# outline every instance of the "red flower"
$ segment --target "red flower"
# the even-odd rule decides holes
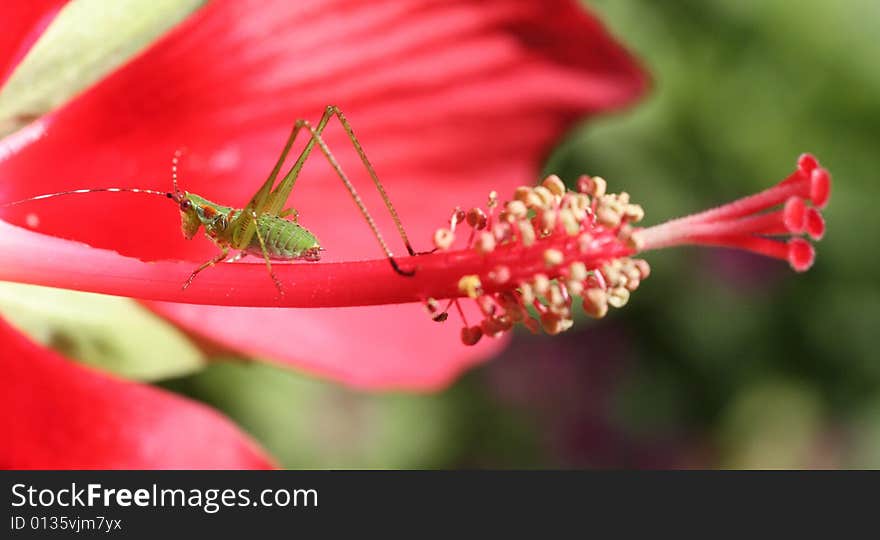
[[[456,204],[477,204],[490,189],[509,189],[532,178],[542,152],[564,130],[582,115],[628,104],[644,90],[646,80],[634,62],[575,1],[532,2],[509,0],[431,2],[424,0],[377,2],[275,2],[217,1],[205,7],[134,60],[57,111],[0,141],[0,201],[11,201],[47,192],[108,186],[127,186],[166,190],[170,183],[168,160],[177,148],[189,149],[181,168],[181,187],[225,204],[242,205],[266,176],[295,117],[315,119],[327,104],[336,103],[348,114],[413,239],[426,239]],[[272,285],[261,263],[224,265],[206,272],[184,293],[178,287],[195,265],[213,256],[215,249],[206,239],[188,242],[180,237],[176,209],[156,198],[129,194],[92,194],[41,201],[2,210],[4,220],[20,226],[30,223],[39,234],[0,222],[0,279],[187,302],[266,306]],[[420,305],[298,310],[214,307],[152,301],[147,305],[193,332],[247,353],[279,360],[358,386],[424,388],[441,387],[467,366],[490,356],[501,344],[487,340],[474,349],[462,346],[455,326],[439,327],[426,318]],[[350,261],[378,255],[368,229],[332,171],[316,155],[308,165],[291,198],[304,223],[321,238],[327,261]],[[387,266],[371,275],[372,263],[318,266],[302,263],[278,268],[279,277],[295,291],[284,298],[308,296],[314,285],[305,282],[320,272],[341,294],[362,295],[391,275]],[[350,144],[336,125],[328,129],[327,140],[347,170],[359,173]],[[4,369],[28,370],[6,351],[22,344],[7,328],[1,337]],[[359,188],[387,237],[394,230],[375,194]],[[21,20],[3,4],[3,18],[22,35],[49,11]],[[170,399],[134,385],[106,382],[106,388],[138,394],[145,401]],[[135,460],[107,462],[108,466],[176,466],[178,462]],[[63,368],[39,372],[46,389],[67,378]],[[0,67],[20,50],[0,42]],[[22,432],[22,446],[35,452],[44,442]],[[24,462],[18,456],[9,465],[51,466],[49,459]],[[102,414],[123,397],[93,405]],[[45,417],[50,429],[65,419]],[[47,351],[45,365],[61,364]],[[300,305],[334,305],[321,299]],[[375,302],[334,302],[351,306]],[[171,259],[188,262],[142,262]]]
[[[0,163],[5,201],[74,188],[115,185],[169,189],[169,159],[177,147],[189,149],[181,170],[182,188],[222,203],[243,205],[269,172],[294,118],[316,118],[330,102],[347,112],[413,239],[426,239],[455,204],[479,203],[490,189],[508,189],[533,177],[540,156],[560,132],[583,113],[626,104],[642,91],[645,80],[632,61],[582,9],[570,1],[543,2],[495,1],[347,3],[326,7],[324,2],[217,2],[208,5],[142,55],[57,112],[47,116],[7,139],[8,155]],[[469,350],[424,319],[420,305],[326,311],[232,309],[152,302],[149,306],[193,332],[249,354],[283,361],[355,386],[426,388],[442,387],[467,366],[490,356],[499,344]],[[165,279],[181,284],[196,265],[212,257],[217,249],[203,237],[191,242],[181,238],[176,207],[158,199],[136,195],[96,194],[18,206],[4,216],[11,223],[25,224],[27,213],[39,217],[39,233],[77,240],[143,260],[178,259],[188,263],[162,269]],[[361,216],[331,169],[316,154],[290,197],[303,223],[320,237],[328,262],[373,258],[380,253]],[[4,260],[3,278],[150,298],[157,283],[133,278],[141,273],[126,267],[125,284],[112,283],[116,271],[94,256],[36,257],[41,241],[8,230],[0,250],[19,252],[30,261]],[[270,284],[260,263],[208,270],[186,291],[171,298],[176,301],[251,304],[246,298]],[[328,128],[327,140],[349,172],[361,173],[349,142],[337,125]],[[357,182],[386,237],[395,230],[374,193]],[[211,286],[225,271],[248,273],[234,289]],[[59,268],[88,265],[91,271],[61,285]],[[302,290],[297,274],[307,265],[297,263],[286,275],[292,289]],[[370,287],[368,282],[351,282],[347,288]]]

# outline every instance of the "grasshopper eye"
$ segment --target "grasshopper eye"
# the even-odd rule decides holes
[[[190,200],[188,199],[183,199],[179,204],[181,210],[186,211],[192,208],[192,204]]]

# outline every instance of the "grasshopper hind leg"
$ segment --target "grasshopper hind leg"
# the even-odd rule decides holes
[[[325,110],[319,122],[314,127],[308,120],[300,119],[295,122],[283,154],[270,177],[273,181],[280,169],[283,160],[293,141],[301,131],[307,131],[310,137],[295,163],[271,193],[257,197],[263,203],[254,208],[258,214],[265,212],[271,215],[282,215],[286,212],[283,208],[306,161],[316,145],[325,156],[358,207],[395,272],[403,276],[413,276],[415,271],[402,269],[386,244],[373,219],[356,190],[323,139],[322,133],[334,115],[339,121],[383,200],[409,255],[414,256],[431,252],[418,252],[414,250],[403,226],[402,222],[387,193],[348,121],[338,107],[330,105]]]
[[[270,257],[266,248],[264,239],[259,226],[256,226],[255,231],[268,272],[276,288],[281,296],[285,294],[281,283],[275,274],[272,268]],[[255,212],[251,211],[252,217],[256,223],[258,221],[258,217]]]
[[[225,260],[223,264],[234,263],[238,261],[241,260],[247,256],[247,252],[243,251],[241,251],[238,253],[230,258]]]
[[[415,270],[405,270],[401,268],[382,236],[375,222],[355,188],[343,170],[321,135],[321,133],[306,120],[298,120],[296,125],[307,129],[311,135],[312,139],[317,145],[349,192],[353,200],[358,207],[394,271],[402,276],[411,277],[415,275]],[[368,169],[396,224],[403,240],[410,255],[416,255],[405,233],[399,218],[381,184],[367,161],[362,149],[338,109],[329,107],[325,115],[334,114],[340,117],[346,130]],[[322,117],[321,126],[327,124]],[[304,152],[309,150],[308,146]]]

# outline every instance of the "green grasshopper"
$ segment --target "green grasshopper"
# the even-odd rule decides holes
[[[177,179],[177,169],[181,151],[176,151],[172,163],[173,193],[137,188],[103,188],[81,189],[41,195],[1,205],[0,208],[17,205],[25,202],[72,194],[103,192],[131,192],[158,195],[173,201],[179,206],[182,231],[185,239],[192,239],[202,226],[207,236],[221,249],[218,254],[195,269],[182,286],[185,290],[200,272],[223,261],[234,262],[249,254],[262,256],[272,279],[280,294],[284,294],[283,287],[272,269],[272,260],[295,260],[318,261],[323,250],[315,235],[295,221],[296,211],[291,208],[284,208],[303,166],[316,144],[350,193],[395,272],[403,276],[413,276],[415,271],[400,268],[365,205],[321,135],[330,120],[335,116],[341,124],[373,181],[394,221],[401,237],[410,255],[416,255],[393,205],[348,121],[338,107],[332,105],[327,107],[316,127],[304,119],[296,120],[281,154],[268,177],[244,208],[235,208],[217,204],[198,195],[179,190]],[[310,133],[310,139],[292,167],[274,189],[275,182],[294,142],[302,129]],[[230,250],[237,250],[238,254],[227,260]],[[292,214],[294,221],[284,219]]]

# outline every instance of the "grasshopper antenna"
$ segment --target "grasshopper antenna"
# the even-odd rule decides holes
[[[24,199],[2,204],[0,204],[0,208],[16,206],[27,202],[51,198],[68,195],[101,192],[122,192],[141,193],[159,196],[174,200],[176,199],[175,194],[171,193],[148,189],[134,188],[129,188],[110,187],[106,188],[99,188],[81,189],[65,191],[40,195]]]
[[[179,148],[175,150],[172,159],[172,164],[171,168],[172,176],[172,181],[174,192],[174,199],[180,201],[183,197],[183,192],[179,189],[178,182],[178,166],[180,158],[185,150]]]
[[[27,202],[75,194],[81,194],[101,192],[121,192],[140,193],[160,196],[174,201],[179,203],[184,197],[184,193],[179,189],[178,180],[178,164],[181,156],[185,150],[179,149],[175,151],[172,160],[172,181],[174,192],[165,192],[156,190],[137,188],[128,188],[116,187],[100,188],[78,189],[40,195],[7,203],[0,204],[0,208],[16,206]]]

